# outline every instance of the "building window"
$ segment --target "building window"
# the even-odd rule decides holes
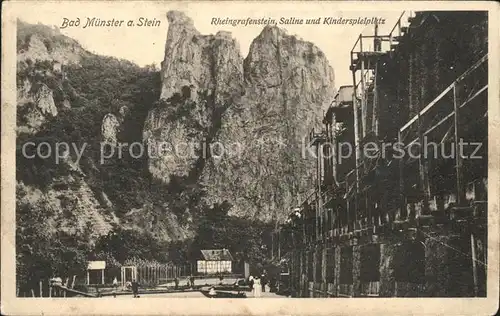
[[[352,270],[353,268],[353,250],[352,246],[348,246],[350,247],[345,247],[341,248],[341,256],[339,282],[341,284],[352,284],[353,282]]]
[[[360,250],[360,278],[361,282],[370,282],[379,281],[380,277],[380,269],[379,271],[380,263],[380,244],[370,244],[362,246]]]

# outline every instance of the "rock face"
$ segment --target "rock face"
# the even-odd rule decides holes
[[[71,104],[66,96],[61,100],[55,102],[53,93],[57,90],[62,91],[63,87],[54,87],[65,79],[64,70],[65,65],[79,65],[81,58],[90,55],[78,42],[61,34],[59,29],[50,27],[40,24],[34,25],[17,21],[17,72],[18,78],[17,93],[17,107],[23,108],[18,113],[18,133],[36,133],[46,123],[47,119],[58,115],[58,107],[70,108]]]
[[[32,88],[31,82],[27,79],[23,82],[23,86],[18,93],[18,106],[24,107],[22,118],[25,124],[19,126],[19,132],[35,132],[44,124],[47,118],[57,116],[58,112],[53,96],[53,91],[44,84],[40,84],[35,94],[31,92]]]
[[[22,22],[18,20],[18,38],[17,57],[18,63],[28,60],[53,60],[58,62],[55,67],[55,72],[61,65],[68,64],[78,64],[82,57],[88,53],[81,46],[78,42],[61,34],[59,29],[50,27],[40,24],[35,25]]]
[[[117,135],[119,131],[120,125],[120,123],[118,119],[114,114],[109,113],[104,116],[104,117],[102,121],[101,128],[101,130],[103,142],[116,145],[117,141]]]
[[[215,35],[201,35],[194,27],[192,20],[181,12],[171,11],[167,15],[169,26],[165,51],[165,59],[162,63],[162,72],[163,76],[161,98],[166,99],[179,92],[186,86],[195,91],[205,90],[215,91],[219,94],[225,91],[234,92],[232,88],[242,82],[242,58],[239,52],[239,45],[228,32],[219,32]]]
[[[51,210],[52,216],[47,219],[53,232],[62,231],[71,235],[81,235],[88,234],[89,242],[95,242],[99,236],[106,235],[112,228],[112,223],[116,224],[117,221],[113,214],[105,211],[105,206],[101,205],[88,185],[76,177],[71,176],[55,179],[54,184],[50,190],[43,191],[28,185],[22,183],[17,183],[16,191],[18,208],[23,206],[23,205]]]
[[[162,64],[162,99],[169,99],[162,104],[151,110],[145,123],[143,137],[150,144],[167,143],[171,149],[177,144],[188,145],[192,150],[179,153],[174,150],[149,160],[149,171],[157,178],[169,183],[171,175],[183,176],[204,186],[207,191],[207,199],[211,202],[220,202],[226,200],[233,204],[233,212],[240,215],[251,216],[267,219],[287,213],[312,186],[315,160],[302,155],[304,138],[312,128],[319,125],[324,110],[334,97],[334,73],[322,52],[314,45],[289,35],[282,29],[275,27],[265,27],[261,33],[253,42],[245,61],[241,56],[238,44],[228,32],[219,32],[215,35],[201,35],[194,27],[191,19],[180,12],[168,12],[169,27],[164,60]]]
[[[17,174],[16,185],[17,207],[27,211],[40,210],[51,233],[64,232],[93,242],[100,236],[105,235],[116,226],[151,232],[161,241],[189,237],[190,229],[165,207],[153,205],[143,196],[144,206],[130,206],[135,212],[129,213],[130,209],[123,210],[117,202],[117,192],[124,187],[119,185],[110,187],[103,184],[102,177],[107,175],[114,180],[117,173],[104,171],[111,166],[102,167],[96,157],[88,157],[89,147],[83,148],[83,133],[92,141],[105,141],[115,143],[122,137],[125,126],[131,126],[130,122],[138,112],[137,108],[147,104],[125,103],[120,97],[112,107],[109,102],[96,103],[95,95],[86,98],[86,93],[95,94],[94,88],[80,85],[78,80],[97,82],[118,79],[108,73],[115,70],[124,73],[132,69],[137,73],[141,68],[129,62],[115,60],[92,54],[82,48],[78,42],[63,35],[56,29],[39,24],[33,25],[17,21],[17,144],[21,145],[28,140],[37,142],[40,134],[61,143],[61,135],[72,138],[69,149],[62,148],[60,160],[55,165],[52,157],[41,161],[28,159],[17,150],[16,168],[27,172]],[[98,66],[111,60],[115,64],[101,71]],[[159,90],[159,87],[144,83],[139,88]],[[96,111],[89,108],[90,104],[97,105],[100,111],[98,115],[89,115]],[[79,147],[83,156],[77,159],[73,145]],[[143,172],[133,172],[140,182]],[[122,174],[131,169],[128,164]],[[142,138],[134,135],[133,142]],[[112,86],[123,87],[116,82]],[[137,88],[140,84],[130,83]],[[110,89],[111,93],[119,89]],[[131,108],[136,105],[136,112]]]
[[[160,240],[168,242],[178,240],[182,240],[193,237],[193,231],[189,229],[189,225],[181,225],[176,215],[170,212],[165,212],[165,208],[154,206],[151,204],[145,204],[142,208],[130,210],[124,217],[121,224],[124,228],[140,230],[146,230]]]

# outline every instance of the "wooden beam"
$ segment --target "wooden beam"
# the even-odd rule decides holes
[[[456,111],[453,111],[450,113],[442,119],[437,123],[428,129],[424,132],[424,136],[426,136],[429,134],[441,125],[454,116],[455,112]],[[460,109],[470,104],[473,99],[474,99],[488,88],[488,85],[486,85],[483,87],[465,102],[460,106]],[[405,148],[406,148],[418,140],[418,138],[416,138],[410,142]]]
[[[361,63],[361,107],[362,127],[362,135],[363,139],[366,135],[367,125],[366,118],[367,120],[366,105],[366,100],[365,95],[366,91],[365,82],[365,75],[364,60],[362,60]]]
[[[377,91],[377,81],[378,61],[375,65],[374,79],[373,98],[373,103],[372,124],[372,131],[374,132],[375,136],[378,136],[378,112],[377,105],[378,107],[377,100],[377,96],[378,98]]]
[[[422,215],[428,215],[429,209],[430,190],[430,186],[428,174],[428,164],[427,157],[423,153],[427,149],[421,147],[419,154],[419,166],[420,188],[423,196]],[[419,111],[418,118],[418,133],[420,144],[422,147],[424,143],[423,126],[423,120],[422,116]]]
[[[477,298],[478,294],[478,279],[477,270],[476,255],[476,251],[475,240],[473,232],[472,231],[470,236],[471,240],[471,252],[472,266],[472,270],[474,286],[474,294]]]
[[[399,185],[400,205],[400,215],[402,216],[404,212],[406,212],[405,198],[404,191],[404,161],[402,157],[400,160],[399,158]],[[401,131],[399,131],[398,134],[398,143],[402,144],[401,143]],[[394,219],[397,217],[393,213],[392,218]]]
[[[455,85],[453,87],[453,100],[455,112],[454,120],[455,138],[455,142],[456,172],[456,180],[457,204],[460,206],[465,200],[465,192],[463,184],[463,179],[462,169],[463,163],[462,158],[459,151],[460,129],[460,119],[458,103],[458,97]]]
[[[360,151],[360,141],[359,120],[358,105],[356,93],[357,92],[356,83],[356,77],[354,69],[352,72],[354,89],[353,90],[353,102],[354,124],[355,146],[355,174],[356,178],[355,183],[355,189],[356,189],[354,201],[354,212],[353,217],[349,216],[350,212],[350,209],[347,210],[348,214],[348,228],[349,226],[349,222],[351,219],[354,223],[357,217],[356,212],[358,203],[359,183],[360,176],[359,167],[359,162],[361,154]],[[346,182],[347,185],[347,179]]]
[[[470,68],[460,76],[449,86],[423,109],[409,121],[400,129],[400,131],[404,131],[406,129],[418,119],[418,115],[422,115],[424,114],[432,108],[436,103],[442,99],[444,95],[445,95],[453,89],[457,83],[463,80],[465,76],[466,76],[471,72],[477,68],[485,61],[488,59],[488,55],[485,55],[477,62]]]

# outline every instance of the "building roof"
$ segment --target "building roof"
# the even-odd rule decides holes
[[[352,85],[350,86],[341,86],[336,96],[335,97],[336,105],[339,107],[343,105],[344,103],[348,103],[352,102],[352,98],[353,92],[354,90]]]
[[[88,265],[87,270],[104,270],[106,267],[106,261],[88,261]]]
[[[209,261],[233,261],[232,255],[230,253],[228,249],[209,249],[207,250],[201,250],[202,258],[203,259]]]

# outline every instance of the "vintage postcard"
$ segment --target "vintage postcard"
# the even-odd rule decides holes
[[[265,315],[436,314],[491,315],[497,313],[499,292],[499,21],[499,5],[493,2],[231,1],[125,1],[9,1],[2,4],[2,182],[1,313],[8,315],[154,314],[177,315]]]

